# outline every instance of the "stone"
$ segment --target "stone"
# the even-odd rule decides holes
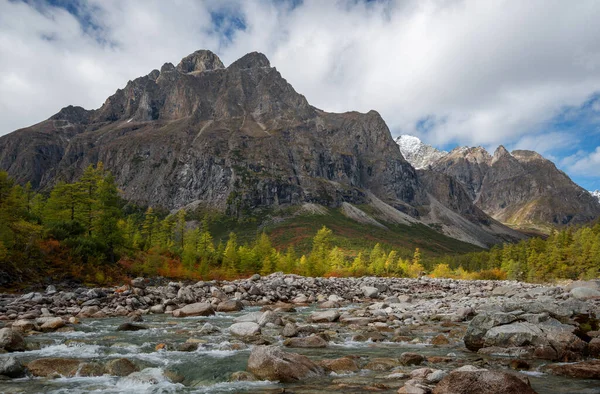
[[[55,318],[50,318],[43,323],[39,328],[43,331],[54,331],[60,328],[65,326],[65,323],[62,318],[58,317],[53,317]]]
[[[214,315],[215,312],[211,304],[207,303],[194,303],[184,306],[183,308],[173,311],[173,316],[176,317],[202,316],[207,316]]]
[[[32,330],[36,328],[36,324],[33,320],[25,319],[20,319],[18,320],[17,320],[12,323],[12,327],[13,329],[17,329],[23,332],[26,332]]]
[[[218,304],[217,309],[218,312],[231,312],[240,311],[244,309],[244,307],[242,303],[238,300],[227,300],[229,301],[224,301]]]
[[[318,362],[319,365],[328,370],[337,373],[349,373],[358,371],[359,367],[357,363],[353,358],[347,357],[342,357],[342,358],[322,360]]]
[[[298,354],[286,352],[276,346],[255,346],[252,350],[248,362],[248,371],[252,373],[260,379],[264,380],[279,381],[284,383],[297,381],[312,377],[320,376],[324,374],[324,369],[306,357]]]
[[[17,378],[25,376],[25,369],[23,365],[13,356],[5,357],[0,358],[0,375],[9,377],[10,378]]]
[[[418,365],[422,364],[425,360],[424,356],[421,355],[417,353],[411,352],[405,352],[400,355],[400,363],[405,366]]]
[[[551,372],[556,375],[572,377],[572,378],[593,379],[600,379],[600,360],[592,360],[588,361],[570,364],[561,364],[551,365],[546,368]]]
[[[221,331],[220,328],[217,327],[209,323],[205,323],[201,328],[199,332],[200,335],[207,335]]]
[[[82,360],[69,358],[45,358],[31,361],[27,365],[28,370],[33,376],[42,377],[59,377],[57,376],[71,377],[75,376],[80,367],[83,363]]]
[[[314,312],[308,317],[308,321],[316,323],[321,323],[334,322],[338,320],[340,316],[339,312],[336,310],[329,310],[325,311],[319,312]]]
[[[573,288],[570,292],[571,296],[575,298],[576,299],[586,301],[584,300],[589,300],[600,299],[600,290],[592,288],[586,287],[575,287],[577,288]]]
[[[481,314],[476,316],[470,321],[463,339],[468,350],[476,351],[485,346],[484,336],[486,335],[487,331],[496,326],[501,325],[509,324],[517,320],[516,316],[512,314],[497,312],[499,313],[487,314]]]
[[[376,371],[387,371],[398,366],[400,364],[398,359],[392,358],[372,358],[364,367],[364,369]]]
[[[520,378],[508,373],[496,371],[453,371],[442,379],[433,390],[433,394],[478,394],[482,393],[491,394],[507,394],[511,393],[528,394],[537,394],[534,390]]]
[[[376,287],[368,286],[361,287],[362,294],[367,298],[377,298],[379,294],[379,289]]]
[[[256,323],[252,322],[241,322],[232,324],[229,328],[229,332],[233,335],[244,337],[252,336],[260,334],[261,330],[260,325]]]
[[[160,314],[164,313],[165,309],[163,305],[162,304],[158,304],[158,305],[151,306],[149,309],[149,312],[155,314]]]
[[[450,342],[448,338],[444,335],[442,334],[438,334],[438,335],[433,338],[432,337],[431,344],[439,346],[446,345],[448,345]]]
[[[229,381],[231,382],[252,381],[256,381],[256,377],[251,373],[246,371],[239,371],[232,373],[230,378]]]
[[[80,364],[77,371],[77,375],[84,377],[96,377],[104,375],[106,372],[105,366],[98,362],[85,362]]]
[[[137,331],[144,330],[148,329],[148,327],[143,325],[137,325],[132,323],[126,322],[118,326],[119,327],[115,330],[118,331]]]
[[[132,279],[131,282],[131,286],[135,288],[145,289],[146,288],[145,279],[141,277],[137,277],[139,278]]]
[[[298,331],[295,324],[293,323],[287,323],[284,327],[282,331],[281,335],[285,337],[294,337],[298,335]]]
[[[139,369],[134,363],[129,360],[125,358],[121,358],[117,359],[111,360],[106,363],[106,369],[109,374],[112,375],[121,377],[130,375],[131,373],[139,371]]]
[[[14,352],[23,351],[27,350],[26,343],[22,335],[16,330],[9,328],[2,328],[0,331],[0,349],[3,349],[8,352]]]
[[[327,341],[316,335],[312,335],[307,337],[299,337],[286,339],[283,343],[284,346],[294,348],[323,348],[327,347]]]

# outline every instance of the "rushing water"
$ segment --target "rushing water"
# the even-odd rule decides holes
[[[105,361],[116,358],[128,358],[143,370],[126,377],[104,376],[49,379],[45,378],[28,378],[0,381],[0,393],[176,393],[235,393],[239,392],[258,393],[281,392],[282,388],[288,388],[297,393],[309,393],[338,392],[342,390],[347,393],[362,392],[365,385],[374,385],[384,392],[393,393],[403,384],[401,380],[386,378],[391,373],[362,370],[353,374],[331,375],[294,384],[283,385],[276,382],[228,382],[232,373],[245,370],[251,346],[241,344],[227,334],[226,329],[235,317],[259,308],[249,308],[243,312],[213,316],[177,319],[167,315],[151,315],[143,317],[148,330],[133,332],[117,332],[116,327],[125,319],[85,319],[71,332],[41,334],[27,339],[41,343],[40,349],[21,353],[11,353],[24,363],[40,358],[53,357],[76,358],[88,361]],[[482,361],[479,355],[465,351],[461,345],[437,347],[413,343],[376,343],[351,341],[353,332],[337,325],[338,332],[326,349],[289,349],[314,359],[331,358],[353,355],[365,358],[384,357],[398,357],[402,352],[413,351],[429,356],[445,356],[452,352],[455,356],[456,363],[434,365],[430,367],[449,370],[465,363]],[[527,373],[534,389],[540,393],[600,393],[600,381],[572,379],[547,375],[536,371],[541,364],[535,364],[533,371]],[[170,350],[175,345],[185,342],[190,338],[196,338],[202,342],[197,350],[190,352]],[[202,336],[197,333],[206,322],[221,328],[222,332]],[[282,342],[276,329],[263,329],[263,334]],[[300,308],[298,313],[291,314],[300,321],[310,312],[312,308]],[[158,343],[168,343],[167,350],[155,350]],[[179,376],[180,383],[174,383],[167,376]],[[415,367],[402,368],[408,370]]]

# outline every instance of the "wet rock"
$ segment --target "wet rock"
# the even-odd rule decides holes
[[[79,359],[65,358],[45,358],[31,361],[27,365],[28,370],[33,376],[42,377],[57,377],[61,376],[68,377],[74,377],[83,362]]]
[[[401,364],[400,363],[399,360],[394,358],[374,358],[369,361],[364,367],[364,369],[376,371],[388,371]]]
[[[312,377],[323,375],[324,370],[306,357],[298,354],[286,352],[275,346],[256,346],[253,349],[248,360],[248,371],[252,373],[260,379],[285,382],[293,382]]]
[[[107,372],[111,375],[118,376],[122,377],[130,375],[131,373],[139,371],[139,369],[134,363],[129,360],[125,358],[120,358],[118,359],[111,360],[106,363],[106,368]]]
[[[552,373],[556,375],[565,376],[576,378],[593,379],[600,379],[600,360],[591,360],[589,361],[582,362],[571,364],[566,364],[550,365],[547,369]]]
[[[199,347],[199,343],[189,342],[183,342],[185,343],[178,344],[176,350],[182,352],[192,352],[196,351]]]
[[[323,348],[327,347],[327,341],[317,335],[310,335],[312,336],[304,337],[290,338],[285,340],[283,343],[284,346],[294,348]]]
[[[98,362],[84,362],[78,367],[77,374],[78,376],[87,377],[96,377],[104,375],[106,372],[105,366]]]
[[[425,359],[423,356],[417,353],[411,352],[405,352],[400,355],[400,359],[399,359],[401,364],[407,366],[414,365],[418,365],[422,364]]]
[[[211,304],[207,303],[195,303],[187,305],[182,308],[173,311],[173,316],[176,317],[202,316],[207,316],[214,315],[215,312]]]
[[[431,344],[440,346],[444,345],[448,345],[450,342],[448,338],[444,335],[442,334],[438,334],[438,335],[433,338],[432,337]]]
[[[23,351],[27,350],[26,342],[21,334],[16,330],[9,328],[2,328],[0,331],[0,349],[3,349],[8,352],[14,352]]]
[[[148,329],[148,327],[143,325],[137,325],[132,323],[126,322],[118,326],[117,330],[115,331],[137,331],[144,330]]]
[[[13,329],[17,329],[23,332],[26,332],[35,329],[36,327],[35,321],[27,319],[20,319],[12,323],[12,327]]]
[[[229,301],[224,301],[218,304],[217,309],[218,312],[231,312],[240,311],[244,309],[243,305],[240,301],[236,300],[227,300]]]
[[[251,373],[246,371],[239,371],[232,373],[232,374],[229,380],[229,381],[233,382],[250,381],[255,381],[257,380],[255,376]]]
[[[355,360],[349,357],[342,357],[342,358],[322,360],[317,363],[327,370],[337,373],[346,373],[355,372],[359,370],[359,366]]]
[[[23,365],[13,356],[0,358],[0,375],[9,377],[10,378],[17,378],[25,376],[25,369]]]
[[[45,332],[50,331],[54,331],[60,328],[65,326],[65,323],[62,318],[58,317],[53,317],[55,318],[50,318],[47,320],[42,324],[41,323],[40,329]]]
[[[259,324],[252,322],[241,322],[232,324],[229,328],[229,332],[233,335],[244,337],[254,336],[260,334],[261,330]]]
[[[433,389],[433,394],[478,394],[482,393],[491,394],[506,394],[510,393],[529,394],[537,393],[527,384],[524,381],[513,375],[508,373],[495,371],[453,371],[440,381],[438,385]]]
[[[259,320],[262,316],[264,312],[256,311],[258,312],[251,312],[237,317],[232,320],[237,323],[240,322],[251,322],[258,323]]]
[[[220,328],[217,327],[209,323],[205,323],[202,327],[199,332],[200,335],[207,335],[221,331]]]
[[[336,310],[326,310],[328,311],[316,312],[312,313],[308,318],[309,322],[320,323],[334,322],[338,320],[340,316],[339,312]]]

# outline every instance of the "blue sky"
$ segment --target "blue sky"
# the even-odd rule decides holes
[[[551,159],[577,182],[587,189],[600,189],[600,23],[600,3],[594,0],[569,3],[559,0],[532,0],[525,2],[462,0],[335,0],[208,0],[204,1],[116,0],[0,0],[0,135],[42,121],[70,103],[97,109],[105,99],[129,80],[159,68],[165,62],[177,63],[182,57],[202,47],[218,54],[226,65],[250,51],[264,52],[287,80],[314,105],[328,111],[377,110],[387,122],[393,135],[412,134],[433,145],[446,150],[463,145],[481,145],[493,151],[500,143],[511,149],[532,149]]]

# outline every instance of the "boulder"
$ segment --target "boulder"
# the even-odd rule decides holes
[[[307,337],[299,337],[286,339],[283,343],[284,346],[294,348],[323,348],[327,347],[327,343],[324,339],[316,335],[312,335]]]
[[[298,335],[298,331],[295,324],[290,322],[285,325],[281,333],[282,336],[287,337],[294,337]]]
[[[215,312],[211,304],[207,303],[194,303],[184,306],[183,308],[173,311],[173,316],[176,317],[202,316],[207,316],[214,315]]]
[[[341,357],[343,358],[321,360],[317,363],[327,370],[337,373],[347,373],[359,371],[359,367],[355,360],[349,357]]]
[[[106,363],[106,371],[111,375],[122,377],[130,375],[131,373],[139,371],[139,369],[134,363],[129,360],[125,358],[120,358],[118,359],[111,360]]]
[[[23,332],[26,332],[35,329],[36,327],[35,321],[27,319],[21,319],[17,320],[12,323],[12,327],[13,329],[17,329]]]
[[[57,376],[71,377],[75,376],[80,367],[83,362],[79,359],[65,358],[46,358],[44,359],[39,359],[31,361],[27,365],[28,370],[33,376],[42,377],[59,377]]]
[[[468,350],[476,351],[484,347],[485,344],[484,337],[488,330],[498,325],[510,324],[518,319],[514,314],[497,312],[499,313],[487,314],[481,314],[474,317],[469,324],[463,339]]]
[[[293,382],[312,377],[323,375],[324,371],[322,367],[319,366],[306,357],[298,354],[285,352],[276,346],[255,346],[251,352],[248,362],[248,371],[252,373],[260,379],[265,380],[285,382]]]
[[[25,369],[23,365],[13,356],[0,358],[0,375],[9,377],[10,378],[17,378],[25,376]]]
[[[126,322],[118,326],[117,331],[137,331],[144,330],[148,329],[148,327],[143,325],[137,325],[132,323]]]
[[[401,364],[406,366],[415,365],[419,365],[425,361],[425,357],[417,353],[411,352],[405,352],[400,355],[400,359],[399,359]]]
[[[367,298],[377,298],[379,294],[379,289],[376,287],[368,286],[361,287],[362,294]]]
[[[338,311],[336,310],[326,310],[328,311],[316,312],[312,313],[308,318],[309,321],[316,323],[321,323],[334,322],[339,319],[340,315]]]
[[[552,373],[556,375],[565,376],[576,378],[591,379],[600,379],[600,360],[592,360],[588,361],[570,364],[564,364],[550,365],[547,369]]]
[[[260,334],[261,330],[259,324],[252,322],[241,322],[232,324],[229,328],[230,333],[237,336],[244,337],[252,336]]]
[[[158,304],[151,307],[150,306],[149,312],[155,314],[160,314],[164,313],[164,307],[162,304]]]
[[[0,331],[0,349],[3,349],[8,352],[25,351],[26,349],[26,343],[22,335],[16,330],[9,328],[2,328]]]
[[[579,300],[587,300],[600,299],[600,290],[588,287],[574,287],[570,292],[571,296]]]
[[[65,326],[65,323],[62,318],[58,317],[53,317],[55,318],[50,318],[45,321],[40,327],[41,331],[54,331]]]
[[[218,304],[217,309],[218,312],[231,312],[240,311],[245,308],[244,307],[242,303],[238,300],[227,300],[229,301],[224,301]]]
[[[529,394],[537,393],[527,384],[523,380],[516,376],[508,373],[496,371],[453,371],[441,380],[433,390],[433,394],[478,394],[482,393],[491,394],[506,394],[510,393]]]
[[[146,280],[142,277],[137,277],[139,278],[132,279],[131,282],[131,286],[135,288],[144,289],[146,288],[145,281]]]

